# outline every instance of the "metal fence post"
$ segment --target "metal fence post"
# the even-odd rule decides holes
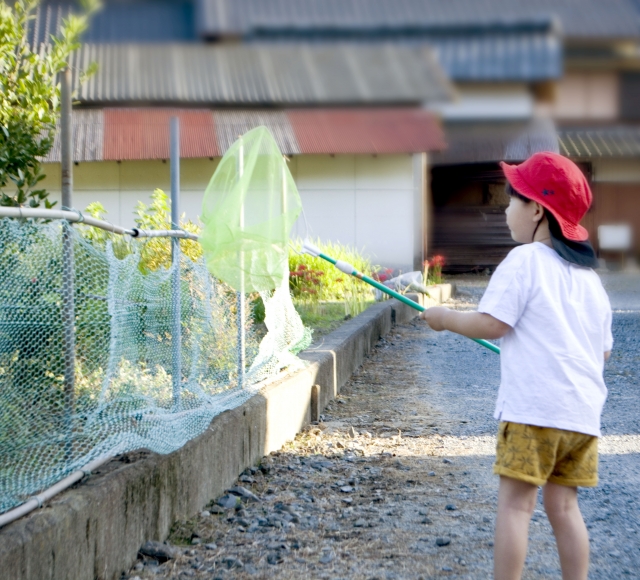
[[[238,336],[238,387],[244,388],[245,370],[245,353],[246,349],[245,340],[245,326],[246,322],[245,301],[245,277],[244,273],[245,263],[243,250],[241,250],[239,258],[240,262],[240,286],[237,293],[237,314]],[[244,145],[241,136],[240,141],[238,165],[238,170],[239,180],[242,179],[244,171]],[[240,211],[240,221],[239,225],[241,230],[244,230],[244,202],[243,200]]]
[[[180,284],[180,263],[181,251],[179,238],[175,237],[170,239],[172,244],[172,295],[173,309],[172,332],[172,367],[173,389],[173,404],[175,410],[179,410],[181,394],[181,307]],[[180,193],[180,153],[179,118],[173,116],[170,121],[170,162],[171,184],[171,230],[180,229],[179,197]]]
[[[74,277],[74,252],[72,226],[65,220],[62,227],[62,311],[64,366],[64,417],[65,459],[70,460],[73,453],[73,418],[75,402],[75,313],[74,294],[75,290]],[[73,174],[73,161],[72,157],[73,141],[72,131],[71,72],[68,68],[63,71],[61,82],[61,195],[63,208],[72,208]]]

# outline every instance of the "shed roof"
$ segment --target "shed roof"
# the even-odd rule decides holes
[[[565,35],[571,38],[623,38],[640,36],[640,18],[638,9],[633,0],[483,0],[308,0],[304,2],[297,0],[199,0],[198,24],[202,35],[217,36],[228,34],[248,35],[258,31],[278,29],[317,30],[377,29],[404,28],[409,30],[424,26],[445,26],[540,17],[542,15],[558,17]]]
[[[634,126],[618,126],[616,127],[584,128],[576,129],[563,129],[559,131],[560,153],[571,158],[580,159],[640,157],[640,127]]]
[[[448,100],[452,97],[452,89],[430,50],[423,46],[402,46],[387,44],[365,45],[248,45],[220,46],[184,44],[85,44],[71,57],[72,70],[84,69],[92,60],[98,63],[98,72],[78,89],[78,99],[83,105],[140,104],[227,106],[241,107],[246,106],[285,105],[291,106],[412,104]]]
[[[166,109],[153,108],[108,108],[97,110],[78,109],[73,111],[74,161],[169,159],[169,119],[173,116],[180,118],[180,148],[182,157],[202,158],[221,156],[240,135],[253,128],[264,125],[271,131],[283,154],[361,154],[412,153],[438,150],[445,146],[443,133],[438,119],[426,110],[415,108],[328,109],[248,110]],[[60,162],[60,136],[58,131],[52,149],[43,162]]]

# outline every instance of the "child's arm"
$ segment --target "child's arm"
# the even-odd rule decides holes
[[[488,314],[476,312],[460,312],[451,310],[446,307],[432,307],[421,313],[421,317],[428,323],[431,328],[437,331],[448,330],[470,338],[487,339],[495,339],[502,338],[512,327]]]
[[[611,350],[604,352],[604,358],[605,362],[609,360],[611,354]]]

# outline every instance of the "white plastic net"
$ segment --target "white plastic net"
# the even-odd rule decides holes
[[[173,317],[178,299],[171,287],[173,267],[149,272],[140,266],[142,241],[127,241],[125,253],[110,242],[100,243],[90,240],[64,222],[34,223],[29,221],[4,219],[0,221],[0,513],[8,510],[100,456],[144,448],[164,454],[175,450],[205,430],[214,416],[238,405],[255,393],[261,381],[303,363],[294,355],[310,344],[310,335],[293,308],[287,280],[275,291],[261,293],[265,306],[266,336],[248,315],[245,330],[245,375],[240,387],[237,379],[239,359],[236,292],[210,275],[202,259],[195,262],[183,256],[180,263],[180,381],[176,383],[173,376],[174,363]],[[73,322],[73,347],[71,357],[65,336],[65,289],[72,288]],[[73,269],[64,266],[63,238],[67,230],[73,251]],[[65,377],[65,363],[74,369],[72,384]],[[251,296],[246,296],[246,310],[251,313]]]

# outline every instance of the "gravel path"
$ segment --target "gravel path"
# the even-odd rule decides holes
[[[126,578],[289,579],[372,579],[491,578],[492,542],[498,479],[491,474],[497,424],[491,417],[499,380],[499,357],[468,340],[449,333],[435,333],[418,320],[393,330],[324,412],[323,422],[307,429],[281,451],[264,458],[260,466],[246,471],[233,493],[216,500],[194,520],[177,523],[169,540],[174,549],[170,558],[143,556]],[[599,488],[580,491],[580,500],[591,535],[592,557],[590,579],[640,578],[640,520],[637,499],[640,494],[640,344],[640,276],[619,274],[603,276],[614,306],[615,351],[605,370],[610,393],[605,410]],[[525,579],[560,579],[559,566],[550,526],[540,503],[533,517]],[[458,279],[459,295],[453,305],[461,310],[475,307],[488,279],[477,276]]]

